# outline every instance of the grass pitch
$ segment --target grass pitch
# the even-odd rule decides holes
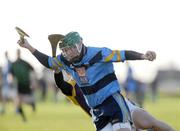
[[[74,105],[62,102],[63,103],[55,103],[47,102],[43,103],[39,102],[41,103],[37,103],[37,110],[34,114],[31,109],[28,105],[24,105],[24,109],[27,116],[28,120],[27,122],[22,122],[21,117],[16,114],[13,108],[12,104],[8,104],[6,113],[4,115],[0,115],[0,131],[73,131],[71,130],[78,131],[94,131],[95,129],[91,121],[91,118],[88,117],[85,112],[84,112],[78,107]],[[157,101],[157,103],[153,103],[149,101],[146,102],[145,107],[147,111],[148,111],[156,117],[168,123],[174,127],[177,131],[180,131],[180,98],[178,97],[166,97],[164,96]]]

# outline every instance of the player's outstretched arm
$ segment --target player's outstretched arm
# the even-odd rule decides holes
[[[127,51],[126,49],[125,54],[126,61],[127,60],[147,60],[152,61],[156,59],[156,53],[153,51],[148,51],[144,54],[133,51]]]
[[[20,41],[19,39],[17,43],[22,47],[27,49],[32,53],[34,53],[36,49],[32,46],[31,46],[27,40],[25,39],[20,39]]]
[[[49,64],[48,63],[48,59],[50,57],[40,52],[35,48],[31,45],[29,43],[26,39],[22,39],[24,40],[20,39],[17,43],[22,47],[28,49],[37,59],[42,65],[48,68],[50,68]]]
[[[147,60],[152,61],[156,59],[156,53],[153,51],[147,51],[145,54],[134,51],[128,50],[112,50],[108,48],[102,48],[101,51],[102,57],[102,61],[105,62],[123,62],[127,60]]]

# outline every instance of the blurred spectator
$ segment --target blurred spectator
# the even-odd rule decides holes
[[[144,104],[145,97],[146,87],[147,84],[144,83],[138,80],[136,80],[137,85],[136,96],[136,101],[138,105],[142,108]]]
[[[5,55],[5,63],[2,68],[2,104],[1,111],[0,109],[1,114],[5,113],[5,107],[8,100],[14,100],[14,99],[16,95],[16,90],[13,84],[12,76],[10,75],[10,71],[12,64],[12,63],[9,58],[8,52],[6,50]]]
[[[158,85],[158,79],[157,75],[153,81],[152,81],[150,86],[151,86],[152,97],[152,101],[155,103],[157,99],[158,87],[157,83]]]
[[[127,73],[127,77],[125,81],[124,86],[126,94],[126,97],[132,101],[136,103],[141,107],[143,107],[144,100],[145,98],[145,94],[146,84],[142,82],[141,81],[134,78],[133,74],[133,70],[130,66],[128,62],[127,65],[128,69]]]
[[[2,101],[2,67],[0,67],[0,101]]]
[[[16,100],[17,112],[18,113],[22,116],[24,122],[25,121],[27,120],[23,110],[22,108],[22,104],[25,103],[30,104],[32,106],[32,110],[35,111],[35,99],[33,95],[33,91],[31,87],[31,74],[34,70],[32,66],[28,63],[25,61],[21,59],[21,53],[19,49],[17,51],[17,59],[16,61],[12,63],[12,66],[11,71],[13,75],[17,82],[17,89],[18,95]]]
[[[59,92],[58,88],[57,88],[53,78],[53,74],[52,70],[46,69],[48,68],[43,68],[43,75],[42,79],[45,80],[47,87],[47,88],[52,90],[53,94],[53,101],[56,102],[58,101],[58,90]]]
[[[46,100],[47,94],[47,83],[43,76],[38,80],[39,87],[41,94],[41,100],[44,101]]]
[[[132,101],[136,101],[136,97],[137,85],[136,81],[133,77],[133,71],[128,62],[127,64],[127,69],[128,67],[127,73],[127,77],[125,81],[124,86],[126,94],[126,97]]]

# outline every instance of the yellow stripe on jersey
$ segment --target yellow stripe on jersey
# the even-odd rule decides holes
[[[52,68],[56,69],[57,68],[58,68],[57,64],[55,63],[54,59],[51,59],[52,63]]]
[[[76,82],[74,80],[71,80],[67,82],[72,85],[73,89],[72,87],[72,96],[67,96],[72,102],[73,103],[76,105],[79,105],[76,99],[75,100],[76,93],[75,86]]]
[[[113,50],[115,51],[111,51],[113,52],[108,56],[105,58],[105,62],[108,62],[112,60],[115,55],[117,55],[117,60],[114,61],[120,62],[121,60],[120,51],[116,50]]]
[[[72,85],[73,89],[72,90],[72,96],[66,96],[72,103],[82,108],[84,112],[89,116],[89,115],[83,107],[81,107],[77,100],[75,99],[76,93],[75,84],[76,84],[75,80],[71,80],[67,82]]]
[[[57,58],[58,57],[54,57],[50,59],[52,64],[52,67],[51,68],[56,70],[60,68],[61,67],[62,69],[63,65]]]
[[[61,68],[63,66],[62,63],[59,62],[57,58],[57,57],[52,58],[54,59],[53,63],[55,61]]]
[[[74,104],[79,106],[79,104],[75,98],[76,97],[71,96],[67,96],[68,99]]]
[[[108,56],[105,58],[105,62],[109,62],[114,56],[115,52],[113,50],[112,53]]]
[[[120,51],[116,50],[115,49],[115,54],[117,54],[117,61],[120,62],[121,60]]]
[[[68,83],[72,85],[74,87],[76,85],[76,81],[74,80],[69,80]]]

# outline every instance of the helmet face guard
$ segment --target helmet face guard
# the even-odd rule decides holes
[[[78,59],[81,53],[82,49],[82,43],[78,43],[80,44],[75,44],[75,45],[70,47],[70,46],[65,47],[61,48],[62,52],[62,54],[65,58],[66,59],[71,62],[72,62]]]
[[[79,58],[82,50],[82,39],[79,34],[80,33],[75,32],[71,32],[67,34],[61,42],[60,40],[59,47],[62,51],[62,54],[65,58],[66,59],[71,62],[73,62]]]

